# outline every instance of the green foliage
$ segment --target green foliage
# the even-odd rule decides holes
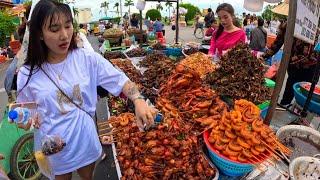
[[[273,8],[277,6],[278,5],[272,5],[274,6],[268,5],[267,5],[264,10],[262,14],[262,18],[265,20],[272,20],[276,18],[277,19],[286,19],[286,16],[274,13],[271,11]],[[281,4],[280,2],[279,4]]]
[[[116,4],[115,2],[114,8],[116,8],[116,12],[118,16],[120,16],[119,11],[119,5],[121,5],[117,2]]]
[[[5,42],[6,37],[11,35],[16,29],[16,27],[14,23],[13,22],[13,17],[11,16],[7,13],[3,11],[0,11],[0,46],[3,46]]]
[[[182,7],[188,10],[187,14],[185,15],[185,19],[187,22],[194,19],[197,14],[200,13],[201,13],[199,8],[189,3],[184,3],[179,6]]]
[[[25,7],[33,5],[32,4],[32,0],[27,0],[23,2],[23,4]]]
[[[133,6],[134,5],[133,0],[125,0],[124,6],[126,7]]]
[[[121,19],[121,17],[116,17],[110,21],[114,24],[119,24]]]
[[[161,3],[160,3],[156,5],[156,9],[160,11],[164,10],[163,9],[163,5],[162,7]]]
[[[152,9],[148,10],[146,14],[146,18],[150,18],[153,22],[154,21],[158,18],[162,19],[161,18],[161,13],[156,9]]]
[[[166,2],[165,5],[166,6],[170,8],[170,7],[174,7],[173,6],[172,2]]]

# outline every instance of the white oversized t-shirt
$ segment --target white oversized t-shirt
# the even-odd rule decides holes
[[[39,147],[39,141],[43,136],[43,134],[54,135],[59,135],[66,141],[66,145],[62,151],[56,154],[49,156],[54,175],[59,175],[71,172],[94,162],[100,157],[102,150],[94,123],[91,117],[71,103],[61,93],[57,88],[40,69],[35,71],[26,87],[19,93],[17,101],[22,102],[35,101],[38,105],[37,111],[41,114],[41,124],[40,129],[35,131],[35,147]],[[116,96],[120,94],[125,83],[129,80],[125,74],[116,69],[106,60],[100,55],[81,48],[71,51],[63,62],[56,64],[51,64],[45,63],[42,67],[49,75],[60,87],[76,103],[93,116],[96,109],[97,97],[97,86],[100,85],[111,93]],[[18,74],[17,83],[18,93],[22,88],[28,79],[29,67],[22,66]],[[58,75],[62,77],[60,81]]]

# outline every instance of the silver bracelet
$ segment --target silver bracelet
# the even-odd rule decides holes
[[[133,102],[138,99],[142,99],[145,100],[145,97],[140,94],[139,96],[138,96],[133,99],[132,98],[132,102]]]

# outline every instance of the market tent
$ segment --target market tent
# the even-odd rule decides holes
[[[99,21],[106,20],[113,20],[115,18],[111,17],[105,16],[107,17],[100,18]]]
[[[285,2],[281,4],[272,9],[271,11],[277,14],[279,14],[283,15],[288,16],[289,8],[289,4]]]

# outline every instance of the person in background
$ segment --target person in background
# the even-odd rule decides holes
[[[220,25],[218,25],[216,20],[214,20],[213,23],[212,22],[210,29],[209,27],[205,33],[205,36],[208,37],[212,37],[212,36],[214,32],[219,26]]]
[[[198,28],[203,29],[203,27],[204,23],[203,25],[204,22],[201,16],[202,15],[196,15],[194,25],[194,33],[195,35],[196,31]]]
[[[15,96],[15,92],[17,89],[17,82],[16,84],[17,78],[17,73],[18,73],[17,69],[18,59],[15,55],[11,63],[7,69],[4,81],[4,87],[6,91],[8,98],[8,102],[10,103],[14,102],[16,98]],[[18,28],[17,31],[20,43],[22,44],[26,28],[27,24],[27,19],[25,18],[24,20]],[[30,12],[31,8],[31,5],[30,5],[26,7],[26,17],[29,17]]]
[[[144,99],[141,95],[135,83],[131,82],[125,74],[114,68],[110,62],[105,60],[100,54],[88,51],[82,48],[77,48],[74,38],[74,34],[72,13],[69,5],[50,0],[40,0],[35,7],[30,22],[30,38],[26,61],[19,71],[17,82],[17,89],[18,93],[17,100],[18,103],[30,102],[37,102],[37,111],[41,117],[39,129],[34,130],[35,147],[41,147],[40,143],[43,135],[58,135],[66,142],[66,146],[59,152],[49,156],[51,168],[56,180],[72,180],[72,172],[77,171],[81,178],[87,180],[92,180],[95,163],[102,155],[102,149],[92,116],[94,115],[96,109],[97,97],[97,86],[100,85],[114,95],[118,96],[121,92],[132,101],[135,106],[136,123],[140,129],[145,127],[149,128],[153,123],[157,112],[153,108],[148,106]],[[28,129],[30,122],[26,125],[22,124],[17,124],[21,128]]]
[[[82,33],[86,36],[88,33],[84,25],[82,24],[80,24],[79,27],[80,27],[79,32],[81,32]]]
[[[138,24],[139,26],[139,21],[137,16],[135,15],[137,14],[133,14],[130,20],[131,27],[138,28],[139,28]]]
[[[86,24],[86,28],[87,28],[88,35],[91,35],[92,34],[92,30],[90,24]]]
[[[144,21],[144,23],[147,28],[149,32],[153,31],[153,27],[152,23],[149,19],[148,16]]]
[[[212,21],[213,23],[215,19],[214,14],[214,13],[210,7],[208,10],[208,14],[206,15],[204,19],[205,25],[206,28],[210,28],[210,27],[212,23]]]
[[[245,30],[248,24],[250,24],[249,20],[250,22],[249,18],[250,20],[250,18],[248,14],[247,14],[244,19],[242,25],[243,23],[243,29]]]
[[[102,21],[99,23],[99,27],[98,25],[100,35],[102,35],[103,34],[105,30],[105,26],[103,22]]]
[[[293,87],[294,83],[306,81],[307,82],[311,82],[315,71],[316,63],[316,59],[312,56],[314,55],[312,52],[313,48],[310,44],[306,43],[301,40],[294,38],[290,59],[289,64],[287,71],[288,75],[284,93],[280,104],[284,106],[289,108],[294,97],[294,92]],[[279,51],[284,43],[286,30],[287,22],[284,22],[279,25],[278,34],[275,41],[262,57],[266,59],[271,57]]]
[[[265,52],[266,43],[267,39],[267,31],[264,29],[263,24],[264,26],[264,21],[260,16],[258,19],[258,27],[255,28],[251,31],[250,36],[250,43],[249,45],[252,50],[258,51]]]
[[[241,42],[245,43],[246,39],[246,36],[244,31],[234,25],[234,21],[235,17],[234,13],[234,9],[231,4],[226,3],[224,3],[219,5],[216,11],[218,15],[220,22],[218,29],[214,32],[211,41],[210,49],[209,50],[209,55],[211,56],[216,55],[221,56],[223,52],[234,47],[237,44]]]
[[[4,47],[0,49],[0,55],[7,57],[7,49],[8,48]]]
[[[154,23],[153,25],[155,33],[156,32],[162,32],[163,34],[164,36],[165,34],[165,33],[163,29],[164,28],[164,24],[161,22],[160,18],[157,18],[157,19]]]

